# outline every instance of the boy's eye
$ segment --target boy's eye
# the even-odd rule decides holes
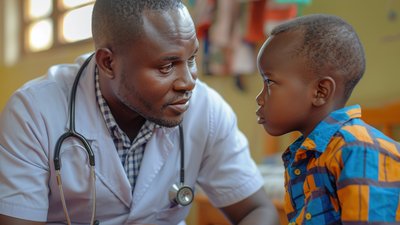
[[[271,80],[267,78],[266,79],[265,77],[264,82],[267,86],[272,86],[270,85],[274,84],[274,81]]]
[[[164,66],[163,66],[159,69],[161,73],[166,74],[170,73],[171,72],[173,68],[173,64],[171,63],[169,64],[168,64]]]

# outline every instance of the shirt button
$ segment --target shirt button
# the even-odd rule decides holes
[[[295,169],[294,172],[295,175],[300,175],[301,174],[301,170],[299,169]]]
[[[305,218],[308,220],[310,220],[312,217],[311,213],[306,213]]]

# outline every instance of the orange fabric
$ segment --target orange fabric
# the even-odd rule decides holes
[[[196,28],[196,32],[199,39],[205,38],[206,34],[209,29],[211,25],[211,23],[205,23],[198,25]]]
[[[359,141],[361,141],[372,144],[374,143],[366,128],[362,126],[358,125],[355,125],[351,126],[344,126],[342,129],[347,131],[353,135],[353,136],[357,137]]]
[[[394,144],[395,143],[393,143],[381,138],[377,138],[377,140],[382,148],[386,149],[389,153],[394,155],[398,157],[400,157],[400,153],[399,152]]]
[[[396,221],[400,221],[400,204],[399,202],[398,207],[396,213]]]
[[[271,9],[267,7],[266,11],[264,15],[264,22],[273,21],[282,21],[293,18],[297,16],[297,6],[293,4],[291,5],[286,6],[288,7],[280,8],[273,8]]]
[[[260,0],[256,1],[253,1],[249,2],[249,12],[248,14],[249,16],[247,24],[247,28],[246,32],[244,36],[244,40],[253,43],[257,43],[262,42],[264,41],[266,37],[263,31],[264,23],[264,18],[263,20],[266,1],[267,0]]]
[[[279,8],[267,7],[267,0],[259,0],[257,1],[251,1],[249,4],[249,11],[248,15],[249,15],[246,34],[244,35],[244,39],[249,42],[253,43],[257,43],[265,41],[266,37],[264,33],[264,25],[270,21],[282,21],[290,19],[296,17],[297,13],[297,6],[293,4],[291,5],[287,5],[287,7]]]
[[[383,154],[379,154],[379,181],[388,182],[400,182],[400,165],[393,158]]]
[[[338,191],[338,195],[342,205],[347,205],[341,207],[347,209],[342,211],[342,220],[347,221],[368,221],[368,214],[369,192],[369,186],[361,185],[350,185],[339,190]],[[350,198],[348,197],[349,193],[352,197]]]

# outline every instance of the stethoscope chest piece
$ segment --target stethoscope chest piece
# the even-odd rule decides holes
[[[180,184],[174,184],[171,188],[169,194],[170,201],[176,204],[178,204],[182,206],[186,206],[190,204],[193,200],[194,196],[194,193],[192,188],[186,185]]]

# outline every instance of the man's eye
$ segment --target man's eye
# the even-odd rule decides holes
[[[191,67],[195,65],[196,61],[196,57],[194,56],[192,56],[192,57],[188,59],[188,65]]]
[[[171,72],[173,68],[173,64],[171,63],[169,64],[168,64],[164,66],[163,66],[159,69],[161,73],[166,74],[170,73]]]

